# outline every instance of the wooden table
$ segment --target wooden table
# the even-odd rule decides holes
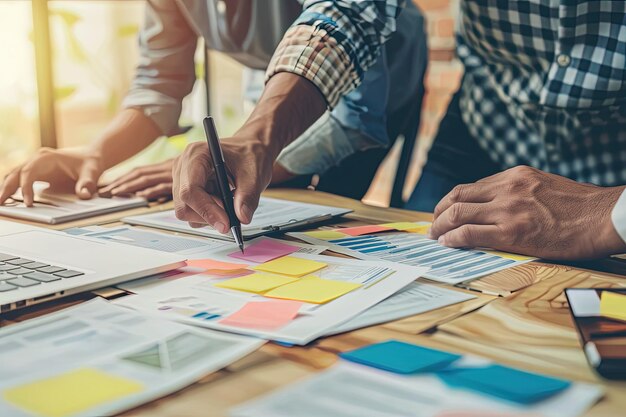
[[[478,354],[505,364],[564,378],[597,383],[604,386],[607,394],[587,415],[613,417],[623,415],[626,408],[626,382],[615,382],[599,378],[588,365],[578,341],[563,292],[566,287],[626,287],[626,277],[583,270],[565,266],[533,262],[477,280],[461,291],[473,291],[478,297],[466,302],[392,322],[318,340],[306,346],[288,348],[269,343],[258,351],[216,373],[209,375],[188,388],[125,413],[124,416],[168,417],[173,416],[225,416],[230,407],[308,376],[335,363],[339,352],[392,338],[456,352]],[[367,206],[356,201],[315,191],[269,190],[267,196],[351,208],[354,212],[332,224],[351,225],[400,221],[431,220],[430,214]],[[22,320],[83,300],[79,297],[73,300],[51,303],[17,314],[5,315],[0,325]],[[119,213],[63,225],[62,228],[84,226],[88,224],[115,225],[123,215]],[[171,203],[133,211],[134,213],[172,208]],[[107,295],[113,292],[105,290],[101,294]]]

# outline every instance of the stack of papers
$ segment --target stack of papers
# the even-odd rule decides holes
[[[335,252],[351,256],[358,259],[369,260],[381,259],[386,261],[421,267],[428,267],[429,271],[424,274],[425,278],[449,284],[456,284],[529,262],[537,258],[507,253],[483,250],[453,249],[441,245],[435,240],[428,239],[425,235],[432,224],[426,222],[402,222],[329,230],[323,230],[299,233],[290,233],[290,235],[306,242],[318,245],[324,245]]]
[[[232,417],[258,417],[262,416],[285,417],[313,417],[328,415],[339,417],[379,415],[389,417],[415,415],[426,417],[476,416],[520,417],[525,416],[574,417],[582,414],[602,396],[602,389],[595,385],[565,381],[498,365],[477,357],[463,357],[450,353],[396,341],[388,341],[341,354],[345,361],[309,379],[238,407],[231,411]]]
[[[250,224],[242,226],[242,233],[245,240],[280,231],[292,230],[340,216],[350,212],[350,210],[334,207],[261,197],[258,207]],[[223,235],[210,227],[200,228],[193,228],[186,222],[177,219],[173,210],[155,213],[129,217],[122,219],[125,223],[163,229],[225,240],[233,240],[231,235]]]
[[[476,296],[468,293],[442,288],[432,285],[419,282],[413,282],[405,288],[359,315],[329,331],[326,335],[336,334],[412,316],[422,313],[462,302],[476,298]]]
[[[251,264],[247,270],[234,270],[230,277],[225,273],[215,274],[201,273],[178,279],[168,279],[147,288],[133,288],[134,294],[115,301],[125,306],[173,320],[204,327],[249,335],[296,344],[305,344],[329,332],[403,289],[415,281],[424,270],[412,267],[381,262],[371,262],[296,253],[261,264]],[[264,303],[274,303],[280,300],[301,303],[298,313],[294,318],[291,310],[285,309],[283,316],[278,317],[271,307],[275,304],[260,305]],[[286,323],[282,327],[259,325],[259,319],[273,323]],[[227,253],[220,256],[215,252],[216,260],[221,262],[230,259]],[[255,320],[245,321],[251,308],[256,312]]]
[[[176,281],[177,292],[193,298],[179,300],[181,311],[188,315],[193,311],[200,313],[197,309],[185,310],[185,302],[192,304],[202,292],[196,292],[196,280],[185,281],[190,277],[200,274],[216,278],[234,278],[240,275],[250,273],[243,270],[258,264],[253,260],[240,259],[241,252],[233,252],[232,244],[219,240],[177,236],[156,232],[125,227],[113,229],[80,230],[71,229],[73,233],[85,233],[89,236],[104,239],[113,239],[121,243],[177,253],[189,257],[188,266],[177,275],[163,274],[118,285],[122,289],[142,295],[149,290],[154,297],[154,291],[163,284]],[[413,282],[393,295],[344,322],[326,331],[326,335],[339,333],[390,321],[436,309],[475,298],[472,294],[443,288],[423,283]],[[268,238],[259,238],[246,244],[246,249],[254,248],[253,255],[267,256],[267,248],[277,248],[276,242],[291,248],[296,246],[299,254],[318,254],[325,250],[325,246],[314,246],[293,242],[283,242]],[[326,268],[323,278],[340,278],[344,275],[356,274],[367,269],[363,269],[359,261],[351,261],[332,273],[332,268]],[[284,253],[294,253],[289,249],[283,248]],[[208,313],[204,318],[214,316]],[[198,278],[204,282],[207,278]],[[416,277],[420,271],[415,271]]]
[[[27,416],[64,417],[112,415],[176,391],[258,349],[264,342],[258,339],[195,328],[152,318],[125,308],[113,305],[101,299],[95,300],[0,330],[0,349],[2,353],[2,366],[0,382],[0,415],[15,417]]]

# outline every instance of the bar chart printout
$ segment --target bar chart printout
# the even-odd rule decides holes
[[[359,259],[370,260],[380,259],[415,266],[431,268],[423,277],[433,280],[451,284],[455,284],[470,280],[531,261],[536,258],[499,252],[467,249],[459,249],[449,248],[439,244],[436,240],[429,239],[423,235],[416,233],[395,232],[382,234],[355,236],[349,236],[328,240],[319,239],[309,236],[305,233],[291,233],[291,235],[310,243],[325,245],[335,252],[342,253]]]

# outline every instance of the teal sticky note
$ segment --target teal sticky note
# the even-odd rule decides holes
[[[453,368],[447,369],[437,374],[445,383],[452,386],[475,391],[510,401],[523,404],[529,404],[541,401],[559,393],[570,386],[570,382],[564,380],[527,372],[499,365],[491,365],[486,367],[474,368]]]
[[[403,374],[409,374],[424,371],[430,371],[443,368],[460,358],[462,356],[394,340],[374,344],[348,352],[341,353],[339,356],[347,360],[391,372]]]

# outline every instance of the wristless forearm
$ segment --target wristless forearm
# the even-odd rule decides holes
[[[99,137],[87,147],[87,156],[98,159],[103,170],[110,168],[127,159],[133,156],[144,149],[160,136],[159,130],[153,122],[139,110],[135,109],[125,109],[114,118],[105,129],[101,136]]]
[[[269,80],[262,96],[249,118],[239,131],[233,136],[238,137],[250,137],[255,138],[261,142],[269,156],[275,161],[281,150],[299,136],[323,114],[326,108],[325,98],[311,82],[299,76],[288,73],[279,73]]]

